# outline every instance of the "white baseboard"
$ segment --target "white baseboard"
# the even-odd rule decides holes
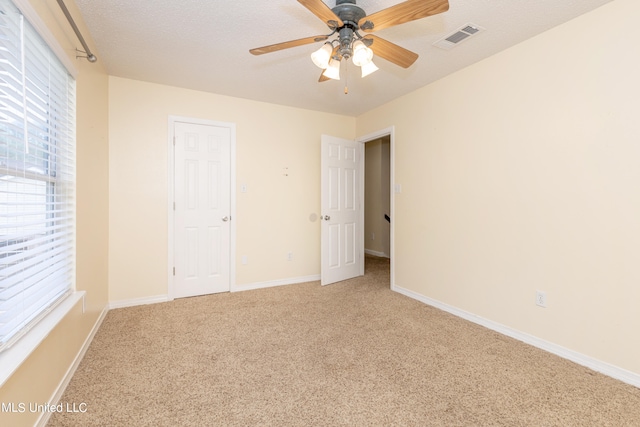
[[[57,405],[88,349],[94,337],[106,316],[109,310],[107,305],[102,311],[84,342],[70,367],[68,369],[55,391],[50,401],[51,405]],[[53,412],[43,411],[35,426],[40,426],[45,427]]]
[[[401,287],[394,285],[390,288],[396,292],[400,293],[411,298],[487,328],[546,351],[626,383],[640,388],[640,374],[635,373],[615,366],[547,341],[473,314]]]
[[[320,275],[311,275],[270,281],[258,282],[242,285],[233,285],[230,291],[234,292],[259,289],[285,285],[316,281],[320,281]],[[109,309],[113,309],[130,307],[142,305],[161,303],[170,301],[168,295],[157,295],[157,296],[138,298],[126,300],[112,301],[109,304]]]
[[[109,309],[113,309],[129,307],[143,305],[160,303],[169,301],[168,295],[157,295],[159,296],[145,297],[126,300],[113,301],[109,302]]]
[[[364,251],[366,255],[367,254],[372,255],[377,257],[386,258],[390,258],[390,256],[389,255],[382,252],[374,251],[369,249],[365,249]]]
[[[318,281],[321,279],[320,275],[312,275],[308,276],[304,276],[284,279],[270,281],[260,282],[242,285],[236,285],[232,287],[231,292],[234,292],[250,290],[260,289],[278,286]]]

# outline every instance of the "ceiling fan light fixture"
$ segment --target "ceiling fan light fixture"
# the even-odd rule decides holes
[[[319,49],[315,51],[311,54],[311,59],[315,65],[322,69],[326,69],[329,65],[331,59],[331,55],[333,51],[333,47],[332,47],[331,43],[327,42]]]
[[[371,74],[379,69],[371,60],[370,61],[362,65],[361,68],[362,73],[361,76],[363,78]]]
[[[336,80],[340,80],[340,61],[332,58],[329,63],[328,66],[323,74],[326,77]]]

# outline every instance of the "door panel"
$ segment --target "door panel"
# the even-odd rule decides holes
[[[363,259],[360,253],[359,237],[359,225],[361,204],[359,198],[359,190],[360,165],[359,161],[360,149],[359,144],[353,141],[322,135],[321,194],[321,217],[322,221],[321,232],[321,252],[322,260],[321,283],[324,285],[358,276],[361,270],[360,265]]]
[[[228,127],[189,123],[175,122],[175,146],[175,223],[174,232],[175,250],[174,254],[175,268],[174,291],[175,297],[184,297],[230,291],[230,225],[229,221],[231,204],[231,131]]]

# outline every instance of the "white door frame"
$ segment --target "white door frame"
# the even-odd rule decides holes
[[[168,194],[167,202],[168,220],[168,241],[167,300],[171,301],[175,299],[174,281],[175,267],[175,258],[174,251],[175,241],[174,237],[175,229],[175,213],[174,209],[175,191],[175,158],[174,143],[175,125],[177,122],[229,128],[231,136],[230,147],[230,185],[231,189],[230,194],[230,254],[229,258],[230,262],[229,271],[230,291],[236,291],[236,264],[235,260],[236,248],[236,134],[236,127],[235,123],[222,122],[203,119],[170,115],[168,122]]]
[[[364,144],[371,141],[379,139],[388,135],[390,139],[390,213],[391,220],[390,225],[390,283],[391,289],[394,289],[395,283],[395,230],[395,157],[394,126],[389,127],[379,130],[357,138],[355,141],[361,144],[360,166],[361,175],[360,180],[360,200],[364,201],[365,180],[364,182],[365,165]],[[364,228],[364,207],[359,214],[361,215],[360,222],[360,237],[360,253],[364,254],[364,241],[365,237]],[[361,275],[364,275],[364,261],[361,264]]]

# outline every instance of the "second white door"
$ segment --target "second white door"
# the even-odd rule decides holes
[[[176,298],[230,291],[230,235],[231,209],[231,127],[221,126],[176,122],[174,129],[175,189],[174,260],[175,264],[174,283],[174,294]]]
[[[358,276],[362,274],[363,268],[361,229],[360,172],[360,144],[354,141],[323,135],[321,141],[321,221],[321,284],[326,285]]]

